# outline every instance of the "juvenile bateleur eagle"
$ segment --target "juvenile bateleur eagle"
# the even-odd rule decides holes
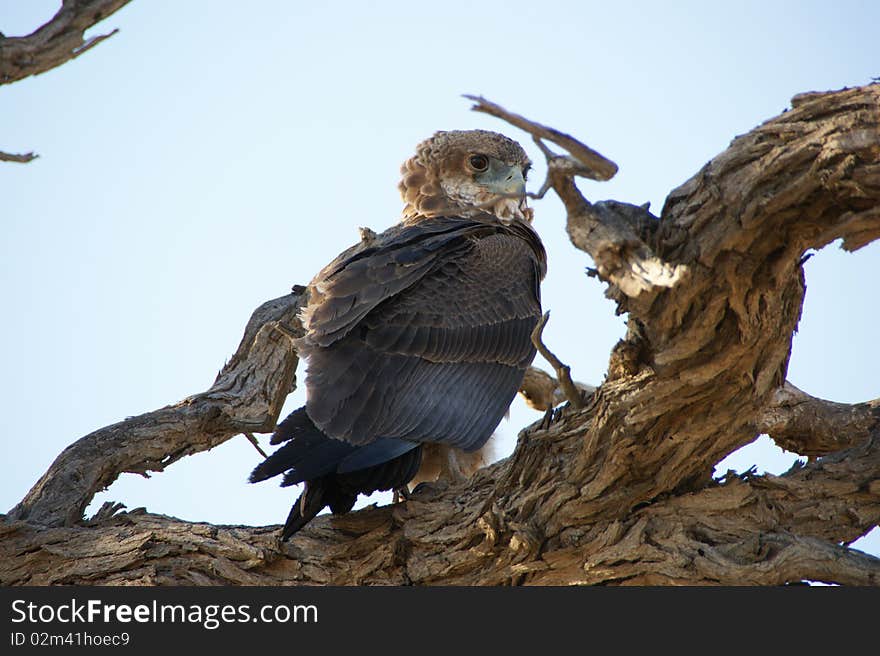
[[[405,203],[402,222],[379,234],[364,230],[361,242],[343,252],[316,275],[307,288],[308,300],[301,317],[306,334],[296,343],[300,354],[307,359],[306,404],[279,423],[270,443],[284,444],[253,470],[249,479],[254,483],[284,473],[282,487],[305,482],[304,490],[290,511],[280,538],[287,540],[327,506],[336,514],[350,511],[359,494],[401,488],[417,475],[424,445],[454,447],[470,452],[481,449],[505,415],[536,352],[529,336],[541,316],[540,283],[546,273],[546,255],[539,237],[530,225],[531,209],[526,206],[525,179],[530,162],[520,144],[498,133],[477,130],[439,132],[419,145],[415,155],[404,163],[399,188]]]

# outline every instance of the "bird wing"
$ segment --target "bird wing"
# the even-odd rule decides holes
[[[404,227],[391,234],[381,236],[373,246],[344,254],[322,272],[313,284],[319,299],[308,315],[303,350],[308,359],[307,412],[317,426],[328,435],[359,446],[383,439],[444,443],[468,450],[481,447],[505,414],[535,353],[529,337],[541,313],[539,285],[545,269],[543,247],[531,227],[457,218]]]
[[[480,228],[489,229],[467,220],[452,218],[442,218],[426,223],[393,227],[344,251],[321,271],[309,285],[309,301],[302,315],[306,334],[301,345],[306,351],[311,347],[324,347],[344,338],[374,307],[422,279],[441,256],[455,257],[454,251],[466,246],[462,238]]]

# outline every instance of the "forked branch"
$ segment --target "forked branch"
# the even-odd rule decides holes
[[[675,285],[685,273],[685,267],[671,265],[657,257],[649,245],[650,237],[656,226],[656,219],[643,207],[613,201],[593,204],[584,197],[573,181],[577,176],[600,181],[609,180],[618,171],[615,163],[571,136],[525,118],[481,97],[467,95],[475,104],[473,110],[494,116],[529,133],[547,159],[547,177],[535,197],[542,197],[551,187],[564,203],[567,211],[567,230],[572,243],[593,257],[598,275],[613,286],[608,293],[627,309],[628,297],[635,298],[646,292],[652,292]],[[543,141],[550,141],[566,150],[570,155],[557,155]],[[639,299],[644,305],[650,293]]]

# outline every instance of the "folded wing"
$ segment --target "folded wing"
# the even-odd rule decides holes
[[[508,226],[496,221],[452,218],[388,230],[373,244],[349,250],[323,270],[310,287],[313,296],[304,316],[307,332],[300,345],[308,359],[307,412],[318,428],[329,436],[357,446],[380,440],[444,443],[471,451],[482,446],[505,414],[535,353],[529,336],[541,314],[539,284],[545,269],[543,247],[528,225]]]

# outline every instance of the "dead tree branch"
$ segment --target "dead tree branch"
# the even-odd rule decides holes
[[[479,96],[463,95],[476,103],[473,109],[501,119],[523,130],[532,134],[539,144],[541,139],[545,139],[567,150],[573,156],[569,174],[576,175],[599,181],[609,181],[617,172],[618,168],[615,163],[571,136],[554,129],[529,120]]]
[[[762,507],[770,512],[768,520],[800,535],[807,535],[836,543],[851,543],[880,523],[880,431],[875,429],[865,443],[821,458],[802,466],[797,465],[782,476],[766,475],[749,481],[756,495],[757,508]]]
[[[867,439],[874,428],[880,425],[880,399],[858,404],[837,403],[810,396],[787,381],[784,386],[773,393],[771,402],[762,412],[758,421],[758,430],[769,435],[782,449],[808,456],[820,456],[853,446]]]
[[[584,405],[582,393],[571,379],[570,367],[561,362],[557,356],[547,348],[542,339],[543,331],[549,319],[549,311],[544,313],[532,333],[531,339],[537,350],[555,369],[559,387],[568,402],[576,409],[581,409]]]
[[[0,151],[0,161],[23,163],[27,163],[37,158],[39,156],[32,152],[23,154],[19,154],[7,153]]]
[[[600,277],[613,285],[607,294],[613,298],[618,296],[618,290],[627,296],[636,297],[645,292],[674,285],[684,273],[684,269],[660,260],[645,241],[645,233],[656,225],[656,219],[645,208],[615,201],[593,204],[586,200],[574,183],[575,176],[598,180],[609,180],[617,171],[616,164],[572,137],[524,118],[480,97],[465,96],[477,102],[472,109],[497,117],[529,133],[546,156],[548,167],[547,179],[537,195],[542,196],[551,187],[563,202],[568,213],[567,230],[574,245],[590,254],[596,264]],[[543,142],[544,138],[567,150],[571,156],[555,155]]]
[[[13,37],[0,36],[0,85],[7,84],[48,71],[79,56],[114,34],[117,30],[87,39],[84,35],[86,31],[127,4],[131,0],[64,0],[60,9],[51,20],[27,36]]]
[[[127,4],[131,0],[64,0],[61,7],[51,20],[27,36],[10,37],[0,34],[0,85],[9,84],[34,75],[38,75],[76,58],[116,33],[116,29],[106,34],[85,38],[86,31]],[[34,153],[14,154],[0,152],[0,161],[27,163],[38,157]]]
[[[298,317],[301,293],[295,293],[263,303],[252,315],[238,350],[220,373],[210,389],[172,405],[100,429],[75,442],[62,452],[20,503],[10,511],[9,518],[26,520],[44,526],[70,525],[81,520],[84,510],[95,494],[112,484],[121,473],[141,473],[162,470],[180,458],[212,448],[238,434],[273,430],[285,399],[293,389],[298,361],[291,337],[301,330]]]
[[[482,509],[471,505],[473,488],[483,490],[507,466],[502,462],[478,474],[457,501],[454,494],[442,494],[335,518],[322,516],[279,552],[276,527],[211,526],[138,511],[95,517],[88,525],[41,530],[26,522],[0,521],[0,580],[4,585],[89,584],[186,584],[285,585],[308,584],[499,584],[515,582],[538,584],[668,585],[673,584],[776,585],[805,579],[844,584],[873,585],[880,583],[880,560],[837,544],[851,540],[880,518],[880,449],[876,438],[857,455],[800,467],[783,476],[742,476],[690,493],[661,499],[618,520],[568,526],[542,546],[538,524],[510,523],[495,502]],[[555,427],[530,439],[554,440]],[[562,488],[555,502],[577,492]],[[849,525],[841,534],[841,516]],[[846,509],[859,508],[859,516]]]

